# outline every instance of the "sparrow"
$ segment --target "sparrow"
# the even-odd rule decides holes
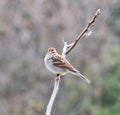
[[[67,59],[62,56],[63,55],[58,54],[58,53],[54,47],[50,47],[49,49],[48,47],[48,50],[46,54],[44,59],[45,65],[49,71],[50,71],[55,74],[57,74],[57,76],[66,75],[64,74],[70,73],[80,78],[85,81],[89,84],[91,81],[89,80],[80,73],[80,71],[79,71],[72,66]]]

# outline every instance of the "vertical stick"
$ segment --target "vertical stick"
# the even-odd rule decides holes
[[[44,115],[50,115],[51,113],[51,112],[53,105],[54,102],[59,89],[60,79],[58,81],[56,78],[53,91],[49,102],[47,106],[46,114]]]

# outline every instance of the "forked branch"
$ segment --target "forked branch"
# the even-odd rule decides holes
[[[84,29],[75,40],[75,41],[70,44],[67,44],[67,42],[63,41],[64,42],[63,53],[62,51],[62,55],[66,60],[66,55],[75,47],[79,40],[80,40],[86,37],[91,35],[91,31],[89,31],[90,27],[92,27],[94,22],[95,22],[95,21],[97,17],[100,13],[100,9],[98,9],[91,20],[86,26]],[[47,107],[46,114],[46,115],[50,115],[51,113],[52,107],[54,102],[59,89],[60,79],[57,80],[56,78],[55,82],[53,92],[51,96],[50,100]],[[59,79],[61,77],[59,74]]]

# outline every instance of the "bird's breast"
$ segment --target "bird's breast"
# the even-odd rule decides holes
[[[45,57],[44,61],[47,68],[47,69],[53,73],[58,74],[58,73],[63,75],[64,74],[67,72],[63,69],[54,65],[53,64],[52,59],[51,58],[47,59]]]

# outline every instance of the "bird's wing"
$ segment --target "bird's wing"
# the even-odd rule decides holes
[[[76,70],[68,61],[61,56],[57,55],[59,56],[56,56],[52,58],[53,62],[53,66],[54,64],[57,68],[58,67],[70,70],[70,71],[75,72]]]

